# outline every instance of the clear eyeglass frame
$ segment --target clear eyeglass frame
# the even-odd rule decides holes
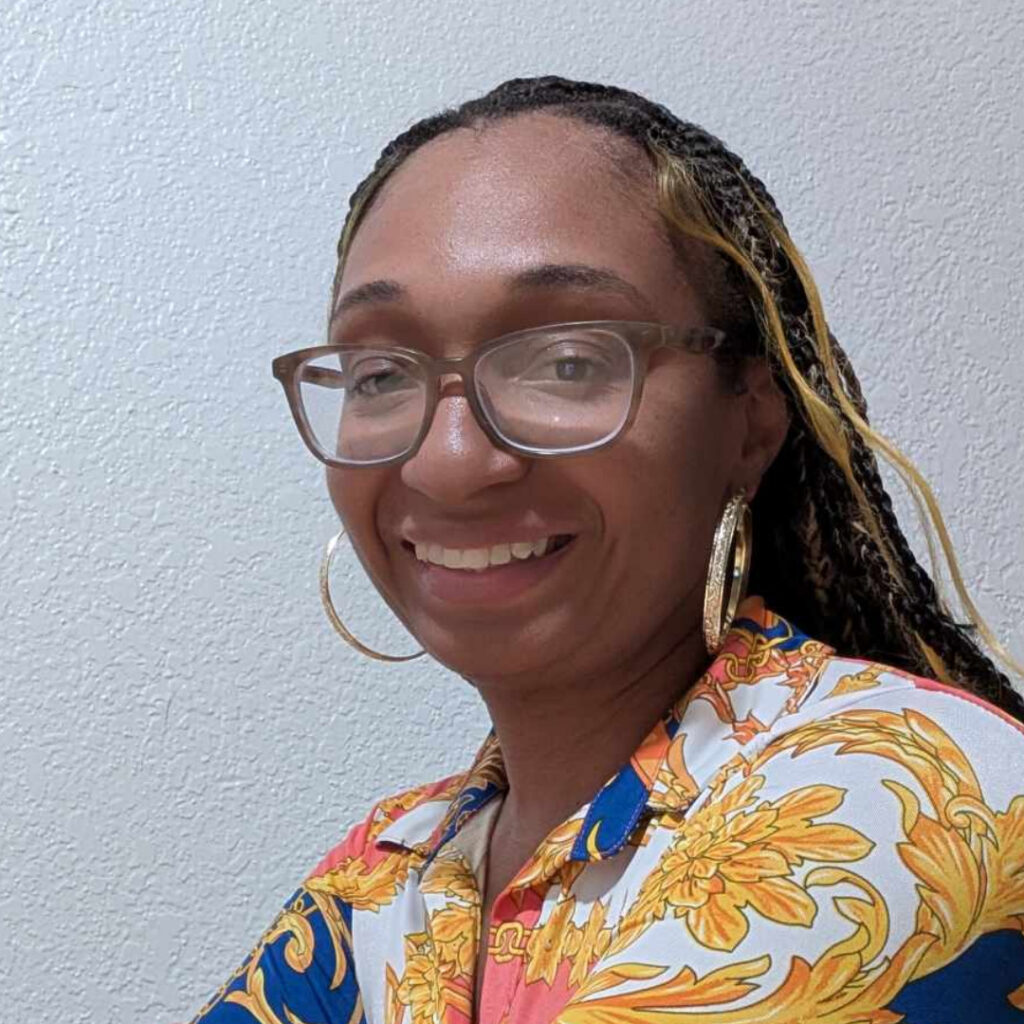
[[[282,385],[295,423],[307,448],[323,464],[337,468],[378,468],[403,462],[415,454],[429,431],[441,393],[442,378],[455,374],[462,379],[466,399],[480,427],[495,446],[515,454],[538,458],[556,458],[590,453],[613,443],[630,427],[639,407],[650,357],[658,348],[667,347],[695,353],[709,354],[721,350],[727,339],[726,332],[710,326],[687,327],[642,321],[595,320],[547,324],[518,331],[482,342],[466,355],[459,357],[435,357],[418,349],[394,345],[371,346],[340,343],[304,348],[275,357],[272,362],[272,374]],[[475,370],[479,361],[495,349],[549,331],[564,331],[568,329],[604,330],[615,334],[628,345],[631,353],[632,379],[628,408],[617,430],[596,442],[569,448],[549,448],[520,444],[505,436],[489,415],[476,387]],[[307,361],[320,357],[367,350],[394,353],[415,363],[421,370],[426,386],[423,420],[413,441],[399,454],[371,461],[350,461],[330,455],[317,440],[304,409],[300,388],[299,372]]]

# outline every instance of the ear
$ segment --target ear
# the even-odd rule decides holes
[[[778,454],[789,431],[790,415],[786,398],[776,382],[765,359],[749,359],[741,372],[746,429],[736,469],[735,491],[744,490],[749,502],[755,496],[763,476]]]

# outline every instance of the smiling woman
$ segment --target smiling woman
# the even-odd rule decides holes
[[[350,542],[378,590],[426,652],[478,688],[494,725],[467,771],[381,800],[302,883],[250,955],[196,1017],[201,1022],[637,1022],[889,1022],[1024,1021],[1024,704],[976,638],[1011,664],[969,604],[933,497],[910,463],[871,427],[851,364],[829,331],[813,281],[764,186],[714,137],[625,89],[550,78],[510,80],[483,97],[418,123],[391,143],[354,195],[340,241],[327,344],[280,356],[273,364],[305,444],[326,465],[327,485]],[[890,461],[931,516],[969,622],[956,622],[905,540],[878,474],[876,452]],[[331,598],[326,574],[341,534],[328,547],[321,580],[328,613],[342,636],[366,655],[393,661],[351,636]]]

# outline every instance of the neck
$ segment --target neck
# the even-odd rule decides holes
[[[700,676],[708,660],[698,625],[671,644],[604,675],[589,673],[578,675],[574,682],[527,687],[478,684],[500,744],[507,774],[508,790],[500,817],[502,830],[519,836],[532,847],[589,800],[631,756],[666,709]]]

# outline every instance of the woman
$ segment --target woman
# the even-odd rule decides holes
[[[1021,699],[974,639],[982,623],[956,623],[905,541],[877,472],[875,450],[893,462],[946,536],[926,485],[869,424],[856,376],[826,325],[815,286],[764,186],[714,138],[630,91],[551,78],[509,81],[483,97],[419,123],[390,143],[351,201],[332,295],[330,344],[274,361],[305,442],[327,466],[328,487],[351,543],[378,590],[425,650],[477,687],[495,725],[467,772],[380,801],[306,879],[249,957],[196,1018],[204,1022],[627,1022],[704,1021],[1024,1021],[1024,734]],[[363,653],[329,600],[330,544],[320,580],[333,623]]]

